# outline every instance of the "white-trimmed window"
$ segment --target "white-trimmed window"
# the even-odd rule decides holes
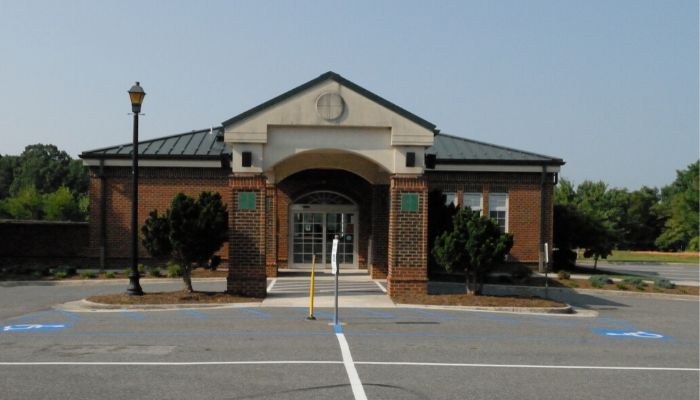
[[[493,193],[489,195],[489,218],[496,220],[502,233],[506,233],[508,226],[508,194],[504,193]]]
[[[468,208],[475,212],[479,212],[483,216],[483,198],[481,193],[463,193],[463,205],[465,209]]]
[[[457,193],[453,192],[442,192],[446,199],[445,202],[445,206],[450,206],[451,204],[457,207]]]

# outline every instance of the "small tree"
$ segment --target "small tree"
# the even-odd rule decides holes
[[[428,240],[429,246],[433,246],[437,238],[445,232],[452,229],[452,219],[457,211],[457,207],[453,204],[446,205],[446,195],[439,190],[431,190],[428,195]],[[438,270],[441,266],[437,264],[436,260],[432,254],[428,259],[428,273],[430,274]]]
[[[468,294],[480,295],[483,290],[483,274],[504,261],[505,256],[513,246],[513,233],[502,234],[496,222],[469,209],[459,210],[453,218],[453,232],[446,232],[437,238],[432,253],[438,264],[449,270],[463,270],[466,274],[466,289]]]
[[[30,185],[25,187],[20,190],[16,197],[11,197],[3,201],[2,206],[4,213],[14,219],[29,220],[39,220],[43,218],[44,214],[42,197],[37,191],[35,187]]]
[[[597,267],[597,262],[600,258],[605,259],[611,254],[616,242],[617,237],[600,222],[589,215],[582,212],[572,205],[554,205],[554,245],[562,254],[566,254],[574,248],[585,248],[584,257],[589,258],[594,257],[594,271]],[[557,265],[557,268],[565,268],[565,265]]]
[[[75,200],[70,191],[66,186],[61,186],[58,190],[52,193],[43,195],[44,211],[44,219],[51,221],[85,221],[85,215],[80,209],[79,203]]]
[[[141,230],[144,236],[142,243],[151,256],[158,258],[168,258],[180,265],[184,284],[183,292],[192,292],[191,273],[193,269],[200,267],[207,269],[216,267],[216,263],[211,263],[214,253],[220,249],[224,242],[228,242],[228,213],[219,193],[202,192],[197,200],[182,193],[177,194],[165,214],[159,216],[157,209],[149,213],[149,217]]]

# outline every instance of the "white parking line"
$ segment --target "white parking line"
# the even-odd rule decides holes
[[[349,347],[343,333],[338,329],[336,333],[340,346],[343,359],[343,363],[346,369],[353,393],[356,400],[367,400],[367,397],[352,359]]]
[[[641,370],[664,371],[700,371],[700,368],[679,368],[657,367],[625,367],[603,366],[572,366],[550,365],[526,365],[490,364],[473,364],[451,363],[422,363],[400,362],[355,362],[355,364],[366,365],[393,365],[416,366],[438,366],[461,367],[480,367],[503,368],[531,368],[554,369],[582,369],[605,370]]]
[[[343,361],[230,361],[208,362],[0,362],[0,366],[184,366],[229,365],[275,365],[298,364],[344,364],[348,370],[348,376],[355,376],[350,378],[354,393],[356,383],[359,387],[360,395],[356,394],[356,399],[366,399],[362,385],[354,365],[378,365],[444,367],[473,367],[496,368],[527,368],[550,369],[619,370],[664,371],[683,371],[698,372],[700,368],[645,367],[603,366],[582,366],[548,365],[471,364],[459,363],[423,363],[401,362],[353,362],[343,334],[336,334],[342,337],[341,350],[343,354]],[[345,351],[343,347],[343,341],[345,345]]]
[[[374,281],[375,284],[385,293],[387,292],[386,288],[383,287],[378,281]]]
[[[340,361],[221,361],[217,362],[0,362],[0,366],[43,366],[59,365],[66,366],[72,365],[117,366],[187,366],[210,365],[253,365],[270,364],[274,365],[295,364],[344,364]]]

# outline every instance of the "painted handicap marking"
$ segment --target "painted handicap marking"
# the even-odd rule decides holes
[[[613,330],[609,330],[591,329],[591,331],[611,337],[632,338],[660,339],[673,339],[673,338],[653,332],[643,331],[635,331]]]
[[[75,320],[80,320],[82,319],[78,317],[69,313],[59,310],[51,310],[34,315],[23,318],[19,321],[24,321],[37,317],[52,313],[60,313],[71,318]]]
[[[22,324],[8,325],[3,327],[2,330],[3,332],[16,331],[52,331],[61,330],[65,328],[74,325],[71,323],[69,324]]]

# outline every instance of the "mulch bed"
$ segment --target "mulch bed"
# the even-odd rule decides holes
[[[89,297],[86,300],[96,303],[107,304],[130,305],[174,304],[222,304],[233,303],[262,302],[262,298],[255,298],[236,296],[221,292],[195,291],[191,293],[179,292],[168,292],[146,293],[142,296],[128,296],[124,294],[101,295]]]
[[[395,295],[391,297],[395,304],[417,304],[428,305],[451,306],[469,306],[492,307],[566,307],[568,304],[552,300],[543,299],[535,296],[531,297],[515,296],[478,296],[463,294],[437,295],[405,294],[403,295]]]
[[[129,270],[122,274],[117,274],[112,278],[106,278],[104,273],[99,273],[93,270],[95,273],[94,277],[90,278],[83,278],[78,274],[73,276],[62,278],[58,278],[52,275],[37,277],[30,275],[12,275],[0,276],[0,281],[65,281],[86,280],[84,279],[95,280],[124,279],[128,278]],[[192,273],[191,278],[226,278],[228,275],[228,271],[215,271],[199,269],[195,269]],[[168,278],[163,269],[163,275],[158,277],[154,277],[146,273],[140,273],[140,279],[157,279]],[[179,276],[177,279],[181,279]]]

